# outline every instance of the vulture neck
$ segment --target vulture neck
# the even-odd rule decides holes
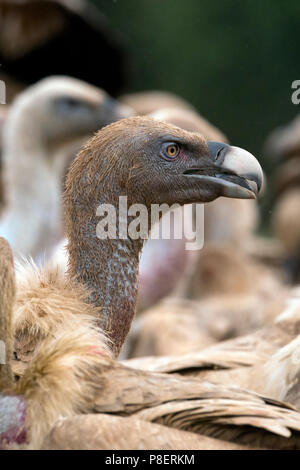
[[[60,202],[59,197],[61,192],[60,188],[61,182],[51,164],[52,160],[45,147],[33,121],[26,119],[23,114],[14,112],[9,118],[4,130],[3,173],[3,180],[5,184],[5,206],[1,221],[1,235],[8,239],[15,253],[30,255],[34,257],[45,248],[59,239],[53,227],[57,227],[57,220],[60,220]],[[30,224],[27,222],[30,213]]]
[[[69,273],[70,278],[84,285],[89,293],[89,301],[99,308],[99,325],[112,341],[112,347],[114,355],[118,355],[128,333],[135,313],[137,294],[137,283],[140,255],[143,245],[143,240],[122,239],[118,237],[119,203],[119,196],[125,194],[118,182],[118,172],[107,177],[99,183],[98,173],[92,165],[88,165],[86,168],[82,169],[78,184],[68,185],[65,198],[66,208],[66,222],[69,256]],[[102,204],[112,205],[115,209],[117,225],[117,239],[99,239],[96,232],[97,223],[103,218],[96,215],[97,209]]]

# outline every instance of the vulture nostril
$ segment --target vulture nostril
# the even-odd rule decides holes
[[[229,147],[227,144],[218,142],[207,142],[208,146],[210,157],[213,161],[214,162],[218,162],[220,165],[223,161],[226,153]]]
[[[222,148],[220,148],[217,153],[216,157],[216,161],[222,158],[223,159],[225,155],[227,149],[224,147]]]

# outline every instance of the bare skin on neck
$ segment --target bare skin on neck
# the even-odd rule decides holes
[[[96,190],[92,193],[92,197],[88,206],[83,205],[75,211],[78,222],[74,228],[68,224],[68,233],[70,257],[69,273],[72,278],[84,284],[89,292],[90,301],[99,308],[99,327],[106,332],[111,340],[114,356],[118,355],[128,333],[134,315],[137,297],[137,281],[139,265],[139,259],[143,244],[143,240],[119,239],[113,239],[101,240],[97,238],[96,229],[99,219],[96,215],[97,206],[102,203],[108,203],[115,206],[118,220],[118,196],[119,192],[113,177],[110,184],[105,186],[108,196],[97,194]],[[85,185],[81,194],[84,200]]]

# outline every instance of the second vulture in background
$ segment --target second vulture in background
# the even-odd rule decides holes
[[[80,148],[86,141],[91,133],[108,124],[131,114],[130,110],[109,97],[104,91],[78,80],[67,77],[51,77],[43,80],[22,92],[12,104],[5,122],[2,137],[2,177],[5,203],[0,222],[0,234],[9,240],[16,256],[29,255],[38,260],[48,256],[64,234],[62,215],[62,204],[63,180],[68,166]]]

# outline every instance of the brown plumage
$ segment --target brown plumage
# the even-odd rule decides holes
[[[140,357],[126,360],[122,362],[125,366],[147,371],[167,373],[179,373],[185,375],[192,374],[199,374],[208,370],[229,370],[241,367],[249,367],[254,365],[259,361],[265,358],[264,354],[244,346],[246,345],[240,343],[239,348],[230,347],[230,342],[225,342],[206,349],[178,355],[152,356]]]
[[[260,294],[262,298],[268,298],[271,300],[274,295],[282,285],[281,279],[275,276],[272,271],[252,259],[242,250],[229,244],[211,244],[199,252],[197,260],[194,266],[194,271],[182,292],[183,296],[189,299],[196,300],[202,299],[219,295],[238,296],[242,296]],[[278,314],[283,309],[279,306]]]
[[[79,283],[74,290],[74,285],[67,280],[64,273],[56,265],[46,269],[38,268],[32,263],[28,262],[18,266],[17,277],[18,277],[17,292],[14,308],[14,315],[13,324],[15,343],[14,349],[15,353],[14,369],[16,373],[24,370],[33,357],[35,352],[46,338],[53,337],[59,329],[63,329],[66,322],[74,325],[74,330],[82,324],[92,322],[99,314],[99,309],[88,302],[88,293]]]
[[[52,364],[45,348],[42,356],[40,351],[35,367],[27,370],[27,384],[22,377],[23,387],[28,388],[27,399],[32,405],[27,414],[27,422],[32,422],[31,446],[38,446],[54,418],[60,416],[71,416],[77,413],[107,413],[111,415],[131,416],[145,421],[163,424],[166,426],[200,434],[216,436],[220,439],[255,446],[273,448],[294,448],[299,446],[297,431],[291,438],[291,430],[300,431],[300,415],[285,405],[233,387],[202,382],[197,379],[141,371],[125,367],[104,356],[97,356],[93,349],[88,356],[83,356],[83,341],[80,357],[76,357],[74,345],[69,349],[69,356],[62,345],[68,343],[70,337],[66,334],[51,352],[56,359]],[[132,439],[130,434],[123,434],[123,440],[129,449],[137,440],[136,433]],[[86,436],[93,431],[94,418],[86,426]],[[119,432],[123,428],[119,424]],[[221,441],[220,448],[225,445]],[[100,426],[97,435],[101,433]],[[218,448],[217,441],[214,448]],[[105,446],[105,433],[103,439]],[[201,441],[198,444],[201,449]]]
[[[300,316],[299,293],[296,288],[290,295],[287,306],[273,322],[251,334],[215,344],[209,348],[178,356],[151,357],[132,359],[124,361],[125,365],[145,370],[171,373],[176,372],[185,375],[196,376],[201,379],[223,384],[232,384],[257,391],[266,395],[298,405],[299,396],[297,387],[298,375],[297,349],[299,344],[299,322]]]
[[[200,252],[173,295],[146,311],[142,316],[138,318],[131,334],[128,346],[128,357],[137,357],[149,355],[155,356],[186,353],[200,350],[216,342],[248,334],[271,323],[283,309],[288,295],[288,289],[283,284],[281,279],[268,268],[254,260],[241,249],[235,248],[230,244],[207,244]]]
[[[259,392],[266,394],[272,398],[279,399],[291,404],[300,410],[300,389],[299,385],[300,375],[299,361],[300,347],[300,336],[297,336],[296,338],[273,354],[267,361],[254,369],[249,381],[249,386]]]
[[[9,396],[14,390],[14,380],[11,364],[11,360],[13,349],[12,316],[13,306],[15,295],[15,275],[13,263],[13,256],[10,248],[7,242],[2,238],[0,238],[0,338],[0,449],[12,442],[19,444],[25,443],[25,436],[23,428],[25,421],[25,405],[22,397],[16,396]]]
[[[89,394],[90,411],[113,415],[130,416],[150,422],[159,423],[169,427],[206,435],[217,436],[219,439],[256,446],[274,448],[294,448],[299,446],[299,439],[297,431],[292,438],[290,430],[300,431],[300,421],[299,414],[287,406],[255,394],[232,387],[211,384],[207,382],[201,382],[197,379],[146,372],[128,368],[116,363],[111,363],[107,367],[95,368],[91,380],[95,384],[94,393]]]
[[[112,450],[191,450],[195,449],[200,450],[246,450],[248,447],[197,434],[148,422],[132,417],[123,417],[100,414],[91,414],[87,415],[82,415],[58,421],[44,441],[42,450]]]
[[[29,444],[34,447],[39,447],[44,436],[59,417],[73,415],[83,410],[86,397],[91,396],[89,380],[81,379],[86,374],[90,375],[97,361],[105,361],[105,357],[109,359],[110,353],[107,340],[101,331],[95,329],[95,320],[91,313],[91,306],[88,314],[79,310],[84,304],[72,305],[71,296],[67,289],[62,289],[61,294],[65,296],[66,303],[59,319],[56,313],[57,328],[51,330],[51,326],[48,322],[47,336],[41,336],[39,330],[43,325],[40,317],[46,313],[51,321],[51,308],[63,307],[57,291],[52,297],[48,290],[48,312],[41,310],[42,299],[35,306],[35,311],[31,310],[31,316],[27,316],[23,325],[26,330],[25,334],[40,339],[40,343],[27,368],[20,371],[22,376],[19,381],[14,382],[12,371],[13,334],[12,327],[12,314],[15,295],[15,283],[12,253],[6,241],[0,237],[0,280],[1,286],[0,309],[0,338],[6,346],[5,363],[0,366],[0,446],[11,444]],[[51,278],[47,280],[52,282],[48,289],[54,289],[54,273]],[[34,292],[27,291],[27,295],[33,295],[31,301],[34,306],[35,301]],[[34,313],[41,323],[35,322]],[[40,279],[41,285],[47,279]]]
[[[73,318],[64,318],[58,330],[44,339],[23,376],[15,385],[6,386],[0,398],[0,409],[6,428],[0,430],[0,444],[6,446],[22,445],[28,448],[92,448],[107,449],[115,438],[116,448],[157,448],[242,449],[238,443],[263,448],[299,448],[300,419],[298,414],[285,405],[233,387],[213,385],[196,379],[137,370],[127,367],[112,360],[109,356],[106,339],[94,327],[92,318],[82,318],[81,324],[74,322],[77,313],[73,313]],[[9,270],[3,287],[11,293],[9,301],[3,290],[1,313],[9,320],[12,304],[14,275],[11,262],[12,256],[5,242],[1,240],[0,261],[2,267],[7,261]],[[216,354],[212,353],[210,357],[198,357],[198,366],[209,366],[230,367],[237,363],[224,352],[222,361],[216,360]],[[17,427],[14,419],[14,434],[7,420],[7,409],[8,399],[11,407],[17,405],[11,400],[17,400],[18,406],[26,407],[26,420],[23,413]],[[6,343],[10,337],[8,323],[1,322],[1,336],[6,335]],[[181,365],[174,364],[171,370],[196,366],[185,358]],[[107,413],[111,416],[91,416],[79,417],[79,413]],[[162,429],[149,423],[159,423],[163,425]],[[219,439],[209,439],[203,436],[217,436]],[[239,364],[246,363],[240,354]],[[131,419],[118,418],[118,415],[132,417]],[[143,435],[137,433],[137,429],[144,431]],[[189,432],[176,432],[173,428]],[[11,281],[7,284],[9,275]]]
[[[202,309],[199,303],[176,297],[166,297],[157,304],[144,312],[135,319],[132,329],[125,344],[125,354],[122,355],[122,359],[149,356],[164,356],[184,354],[199,351],[215,343],[218,330],[218,326],[214,320],[210,315],[210,311],[206,316],[206,310]]]
[[[125,367],[103,356],[96,355],[93,350],[87,352],[83,344],[80,355],[76,357],[76,350],[71,341],[69,353],[61,346],[70,342],[66,331],[64,338],[53,346],[52,355],[45,354],[48,348],[41,349],[34,362],[20,381],[23,385],[17,388],[18,393],[25,392],[27,410],[25,426],[30,447],[37,449],[48,432],[60,426],[58,418],[74,416],[79,413],[107,413],[111,415],[129,416],[149,422],[160,423],[168,427],[180,429],[199,434],[198,447],[207,446],[206,439],[201,443],[201,435],[217,436],[219,439],[254,446],[273,448],[292,448],[299,447],[297,432],[300,431],[300,421],[299,414],[283,404],[266,399],[253,393],[222,385],[217,385],[201,382],[197,379],[141,371]],[[87,420],[84,436],[88,436],[93,432],[95,420],[98,424],[98,436],[101,436],[101,418]],[[122,434],[123,446],[129,448],[138,440],[136,433],[126,434]],[[69,437],[65,435],[66,442],[62,439],[60,444],[62,448],[68,447]],[[224,442],[209,443],[216,449],[224,447]],[[104,425],[102,445],[107,446]],[[121,439],[122,425],[117,423]],[[154,431],[145,427],[145,433]],[[143,440],[147,444],[147,433]],[[148,445],[151,446],[151,433]],[[72,437],[72,425],[69,431]],[[295,433],[291,438],[292,429]],[[78,337],[78,346],[81,341]]]
[[[271,223],[274,233],[283,248],[283,252],[281,264],[285,269],[287,274],[287,279],[292,283],[298,283],[300,278],[300,225],[298,216],[300,199],[300,187],[292,186],[286,189],[279,197],[272,212]]]
[[[226,371],[196,373],[200,378],[218,383],[233,383],[241,387],[253,390],[276,399],[282,400],[299,408],[299,388],[298,384],[299,376],[298,358],[299,350],[299,320],[300,316],[299,299],[299,293],[297,289],[290,297],[287,307],[276,319],[272,324],[251,335],[239,338],[213,347],[209,354],[219,351],[220,355],[224,350],[231,351],[233,355],[237,352],[237,360],[240,353],[244,352],[252,357],[253,365],[249,368],[236,368]],[[257,355],[257,360],[252,354],[253,349]]]
[[[86,448],[90,446],[106,449],[115,437],[114,431],[108,429],[112,425],[119,437],[115,444],[121,448],[133,448],[138,444],[142,448],[185,448],[238,449],[238,445],[182,432],[150,425],[140,421],[159,422],[170,427],[199,433],[220,435],[229,441],[236,439],[244,443],[248,443],[244,432],[242,440],[238,438],[240,426],[253,424],[257,431],[248,434],[251,446],[277,446],[287,448],[297,445],[297,437],[288,440],[278,437],[291,435],[289,429],[300,429],[297,415],[287,408],[269,405],[263,400],[251,394],[224,387],[220,388],[206,383],[202,384],[196,380],[140,371],[125,367],[110,359],[105,339],[94,328],[92,318],[82,318],[81,324],[74,322],[77,314],[73,313],[73,319],[64,317],[58,331],[44,339],[38,351],[19,382],[4,389],[5,395],[0,395],[0,414],[7,418],[7,400],[17,399],[19,405],[26,406],[26,420],[23,416],[14,435],[6,422],[8,428],[0,431],[0,444],[14,446],[18,444],[32,448],[53,448]],[[9,320],[13,296],[13,280],[12,257],[5,242],[1,239],[0,261],[2,266],[7,261],[9,270],[1,285],[9,292],[2,291],[2,314]],[[128,421],[108,416],[75,417],[79,413],[91,412],[117,414],[134,417]],[[9,328],[1,321],[1,334],[9,341]],[[206,425],[205,412],[202,420],[203,408],[210,411],[210,423]],[[134,432],[126,432],[129,426],[134,424]],[[143,437],[136,432],[138,428],[145,431]],[[84,443],[77,442],[84,432]],[[173,422],[174,413],[179,414],[179,419]],[[238,416],[244,414],[235,420],[231,416],[232,412]],[[60,417],[71,418],[62,422],[58,421]],[[67,310],[68,299],[66,299],[65,314]],[[49,436],[43,444],[44,438],[50,432]],[[228,410],[224,415],[224,404]],[[228,356],[227,367],[231,364]],[[210,406],[213,399],[216,405]],[[210,361],[215,362],[212,355]],[[182,421],[180,413],[185,417]],[[91,441],[87,436],[93,436]]]

